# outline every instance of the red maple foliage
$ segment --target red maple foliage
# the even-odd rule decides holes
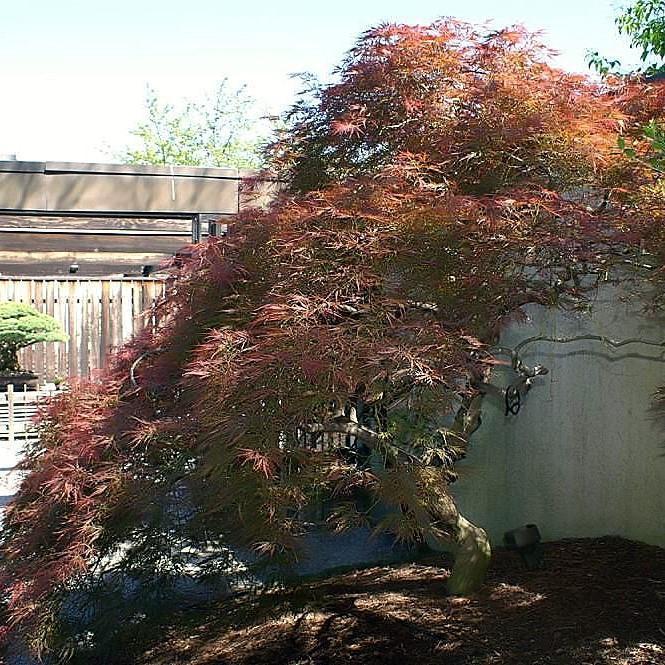
[[[451,590],[465,592],[480,583],[490,551],[483,531],[460,516],[447,489],[474,425],[480,384],[494,362],[489,349],[504,320],[529,301],[555,305],[582,295],[581,278],[607,271],[615,245],[639,242],[647,228],[627,185],[647,176],[626,162],[616,150],[616,136],[642,109],[634,90],[609,89],[551,67],[539,39],[518,27],[489,34],[459,21],[443,20],[429,26],[383,25],[364,34],[339,67],[337,83],[311,88],[288,114],[285,132],[270,148],[273,165],[288,185],[268,210],[248,209],[236,217],[227,236],[198,245],[174,268],[166,296],[154,312],[160,323],[121,349],[100,378],[75,385],[51,404],[41,420],[42,437],[23,463],[29,473],[8,511],[3,531],[3,573],[13,623],[28,630],[37,646],[50,644],[68,593],[94,585],[107,570],[156,578],[183,570],[187,552],[205,550],[225,562],[229,547],[248,547],[265,556],[297,551],[308,509],[325,498],[332,504],[327,524],[335,529],[370,523],[403,539],[452,546],[460,561]],[[650,233],[662,235],[662,214]],[[377,516],[377,503],[393,509]]]

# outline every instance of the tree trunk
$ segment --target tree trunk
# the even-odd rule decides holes
[[[18,360],[18,347],[13,344],[4,342],[0,342],[0,372],[16,372],[20,371]]]
[[[484,581],[491,557],[491,547],[486,531],[467,520],[457,509],[455,529],[456,536],[453,542],[448,544],[446,550],[452,553],[455,558],[452,574],[447,583],[447,592],[452,595],[465,595],[478,590]],[[454,428],[468,440],[471,435],[480,425],[481,408],[483,397],[481,393],[473,398]]]
[[[488,537],[484,530],[468,521],[465,517],[458,513],[455,528],[457,534],[453,541],[433,536],[427,537],[427,544],[435,551],[452,553],[455,558],[452,574],[446,585],[447,591],[450,595],[465,595],[477,591],[483,583],[491,558],[491,549]]]

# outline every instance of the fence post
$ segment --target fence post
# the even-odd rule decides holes
[[[26,417],[24,424],[24,432],[23,436],[24,442],[24,446],[27,446],[29,430],[29,419]],[[24,382],[23,391],[23,402],[24,406],[23,408],[27,410],[28,398],[28,386]],[[39,395],[39,384],[37,384],[37,395]]]
[[[15,424],[14,411],[14,384],[8,384],[7,387],[8,413],[8,439],[10,447],[14,444],[14,428]]]
[[[191,229],[191,242],[194,244],[201,242],[201,218],[200,214],[195,214],[192,216]]]

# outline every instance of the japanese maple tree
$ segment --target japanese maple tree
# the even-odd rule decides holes
[[[641,225],[626,225],[622,187],[636,172],[616,151],[616,135],[631,111],[624,95],[552,67],[538,37],[517,28],[490,33],[459,21],[443,20],[428,26],[382,25],[363,34],[340,66],[334,84],[312,85],[286,117],[284,133],[270,148],[270,160],[286,187],[268,210],[247,209],[231,224],[228,236],[192,247],[190,257],[175,262],[166,297],[155,309],[159,324],[125,345],[98,380],[79,384],[53,402],[42,420],[42,437],[23,463],[29,472],[7,513],[3,533],[3,568],[12,622],[26,628],[37,646],[51,643],[68,592],[94,587],[108,570],[159,582],[184,571],[198,552],[207,552],[202,570],[224,569],[231,547],[278,562],[298,552],[310,508],[325,500],[330,509],[323,525],[336,530],[365,525],[457,555],[448,591],[465,595],[480,586],[491,555],[486,533],[461,515],[448,489],[479,416],[482,386],[495,360],[490,351],[503,321],[528,301],[554,305],[580,294],[579,275],[605,271],[613,242],[634,242]]]

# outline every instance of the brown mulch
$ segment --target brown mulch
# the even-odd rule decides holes
[[[492,664],[565,665],[665,664],[665,550],[617,538],[563,540],[545,545],[545,568],[527,572],[514,552],[497,551],[484,589],[467,599],[444,596],[444,584],[448,573],[437,556],[407,565],[367,569],[308,584],[289,591],[277,591],[232,605],[222,604],[195,618],[185,613],[164,632],[160,640],[137,661],[143,665],[278,665],[317,665],[344,663],[381,664]]]

